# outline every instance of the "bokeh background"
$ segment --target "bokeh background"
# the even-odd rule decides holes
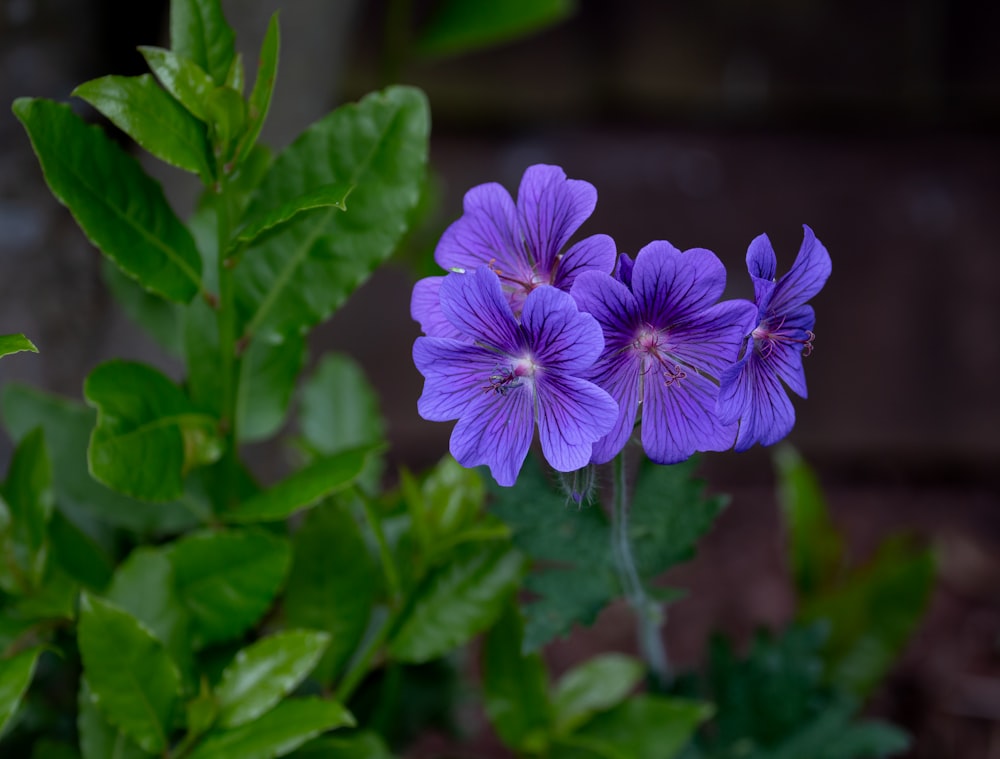
[[[513,191],[528,164],[550,162],[598,187],[599,206],[580,234],[607,232],[630,254],[655,238],[715,251],[730,269],[729,295],[750,295],[743,259],[750,239],[765,231],[775,244],[781,272],[792,263],[807,222],[833,254],[833,276],[814,304],[818,315],[816,349],[806,362],[811,399],[797,402],[798,424],[790,439],[817,469],[836,521],[860,562],[888,532],[908,531],[936,548],[940,575],[925,621],[868,710],[904,725],[917,738],[910,757],[1000,758],[1000,94],[1000,5],[969,0],[830,0],[580,1],[568,17],[529,36],[487,49],[445,56],[424,54],[420,42],[436,7],[430,0],[230,0],[224,3],[246,61],[253,62],[270,13],[280,6],[283,42],[278,89],[263,139],[277,149],[334,106],[395,80],[425,89],[433,113],[431,209],[421,232],[311,339],[313,360],[326,350],[345,350],[361,362],[381,396],[395,463],[420,470],[446,452],[449,426],[424,422],[415,413],[421,382],[409,359],[417,328],[408,316],[409,290],[416,276],[431,272],[434,236],[461,213],[461,194],[474,184],[497,180]],[[100,258],[46,188],[26,137],[6,106],[0,112],[0,333],[25,332],[42,352],[3,360],[0,382],[26,381],[79,399],[82,380],[95,364],[112,356],[144,358],[176,374],[178,367],[130,326],[102,284]],[[705,456],[702,468],[714,491],[732,493],[732,503],[694,561],[669,578],[691,592],[671,610],[667,644],[679,667],[697,664],[713,629],[745,641],[756,628],[784,624],[793,608],[769,450]],[[144,71],[135,45],[167,43],[166,0],[0,0],[0,101],[26,95],[64,99],[85,78]],[[598,649],[635,650],[626,609],[612,608],[590,629],[552,647],[548,655],[555,672]],[[182,214],[195,202],[187,176],[149,164]],[[265,447],[256,452],[265,477],[279,473],[281,458]],[[413,755],[434,756],[432,742]]]

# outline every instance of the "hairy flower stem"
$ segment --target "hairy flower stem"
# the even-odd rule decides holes
[[[636,613],[638,629],[638,640],[640,652],[647,665],[654,690],[661,692],[669,687],[672,677],[665,647],[661,634],[664,618],[662,606],[649,596],[639,576],[629,534],[628,518],[630,506],[625,455],[624,450],[615,457],[613,464],[614,477],[612,519],[612,553],[614,564],[627,600]]]
[[[237,498],[236,483],[238,460],[237,405],[240,361],[237,355],[236,314],[233,270],[226,264],[231,227],[229,207],[230,199],[227,195],[225,181],[221,177],[217,186],[215,201],[217,233],[217,265],[219,289],[219,300],[217,312],[222,390],[221,420],[226,444],[222,462],[226,499],[222,507],[227,508],[234,506]]]

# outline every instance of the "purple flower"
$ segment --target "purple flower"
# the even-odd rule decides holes
[[[435,260],[443,269],[464,272],[486,267],[496,273],[513,312],[519,315],[529,293],[542,285],[551,285],[568,292],[576,278],[583,271],[593,270],[610,273],[615,263],[616,247],[608,235],[595,235],[581,240],[565,251],[561,252],[571,237],[595,209],[597,194],[589,182],[568,179],[560,167],[539,164],[528,168],[523,175],[516,205],[507,191],[498,183],[487,183],[473,188],[464,195],[464,214],[443,233],[435,252]],[[431,277],[416,283],[410,312],[428,336],[458,337],[441,312],[436,295],[443,277]]]
[[[592,461],[599,464],[610,460],[622,449],[632,432],[640,404],[642,408],[641,440],[649,459],[661,464],[681,462],[696,451],[724,450],[732,446],[736,431],[735,423],[721,424],[715,412],[718,389],[715,379],[736,360],[742,340],[755,314],[754,305],[746,301],[717,302],[725,287],[725,269],[717,257],[706,249],[692,249],[683,253],[665,241],[654,241],[641,250],[633,263],[624,257],[617,271],[619,278],[595,273],[580,274],[571,293],[583,310],[594,315],[604,330],[605,350],[587,376],[610,393],[620,406],[613,429],[594,445]]]
[[[499,485],[512,486],[527,455],[537,419],[543,456],[557,471],[573,471],[588,464],[593,443],[609,431],[618,410],[613,399],[596,385],[581,378],[599,356],[604,345],[600,327],[591,315],[580,312],[571,296],[553,287],[536,287],[525,297],[521,321],[516,320],[496,274],[484,266],[469,273],[447,275],[439,285],[441,313],[462,339],[430,336],[417,338],[413,350],[414,362],[426,381],[417,407],[422,417],[434,421],[458,420],[451,437],[450,452],[465,467],[487,464]]]
[[[754,286],[757,309],[756,325],[747,336],[746,350],[740,360],[722,374],[718,410],[723,422],[740,422],[735,447],[737,451],[746,450],[756,443],[770,445],[784,438],[792,429],[795,419],[794,409],[782,383],[804,399],[807,394],[802,358],[811,354],[815,319],[814,310],[805,303],[820,291],[831,273],[831,260],[828,252],[809,227],[804,225],[804,239],[792,268],[779,280],[775,281],[776,257],[768,236],[760,235],[749,245],[746,261]]]

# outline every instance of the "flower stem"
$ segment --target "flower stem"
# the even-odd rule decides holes
[[[660,693],[668,688],[672,679],[669,663],[661,632],[665,618],[662,606],[649,596],[639,576],[630,538],[628,520],[630,507],[624,450],[613,460],[614,476],[612,520],[612,557],[626,598],[636,614],[638,627],[638,640],[640,652],[647,665],[653,687]]]

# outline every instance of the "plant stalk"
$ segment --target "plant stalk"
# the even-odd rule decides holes
[[[219,300],[217,313],[222,387],[221,410],[222,427],[226,443],[222,461],[226,498],[223,508],[230,508],[236,505],[237,495],[236,481],[238,461],[237,407],[240,361],[237,351],[235,292],[233,270],[227,262],[227,251],[231,230],[229,200],[227,196],[225,176],[221,175],[216,186],[217,266],[219,293]]]

